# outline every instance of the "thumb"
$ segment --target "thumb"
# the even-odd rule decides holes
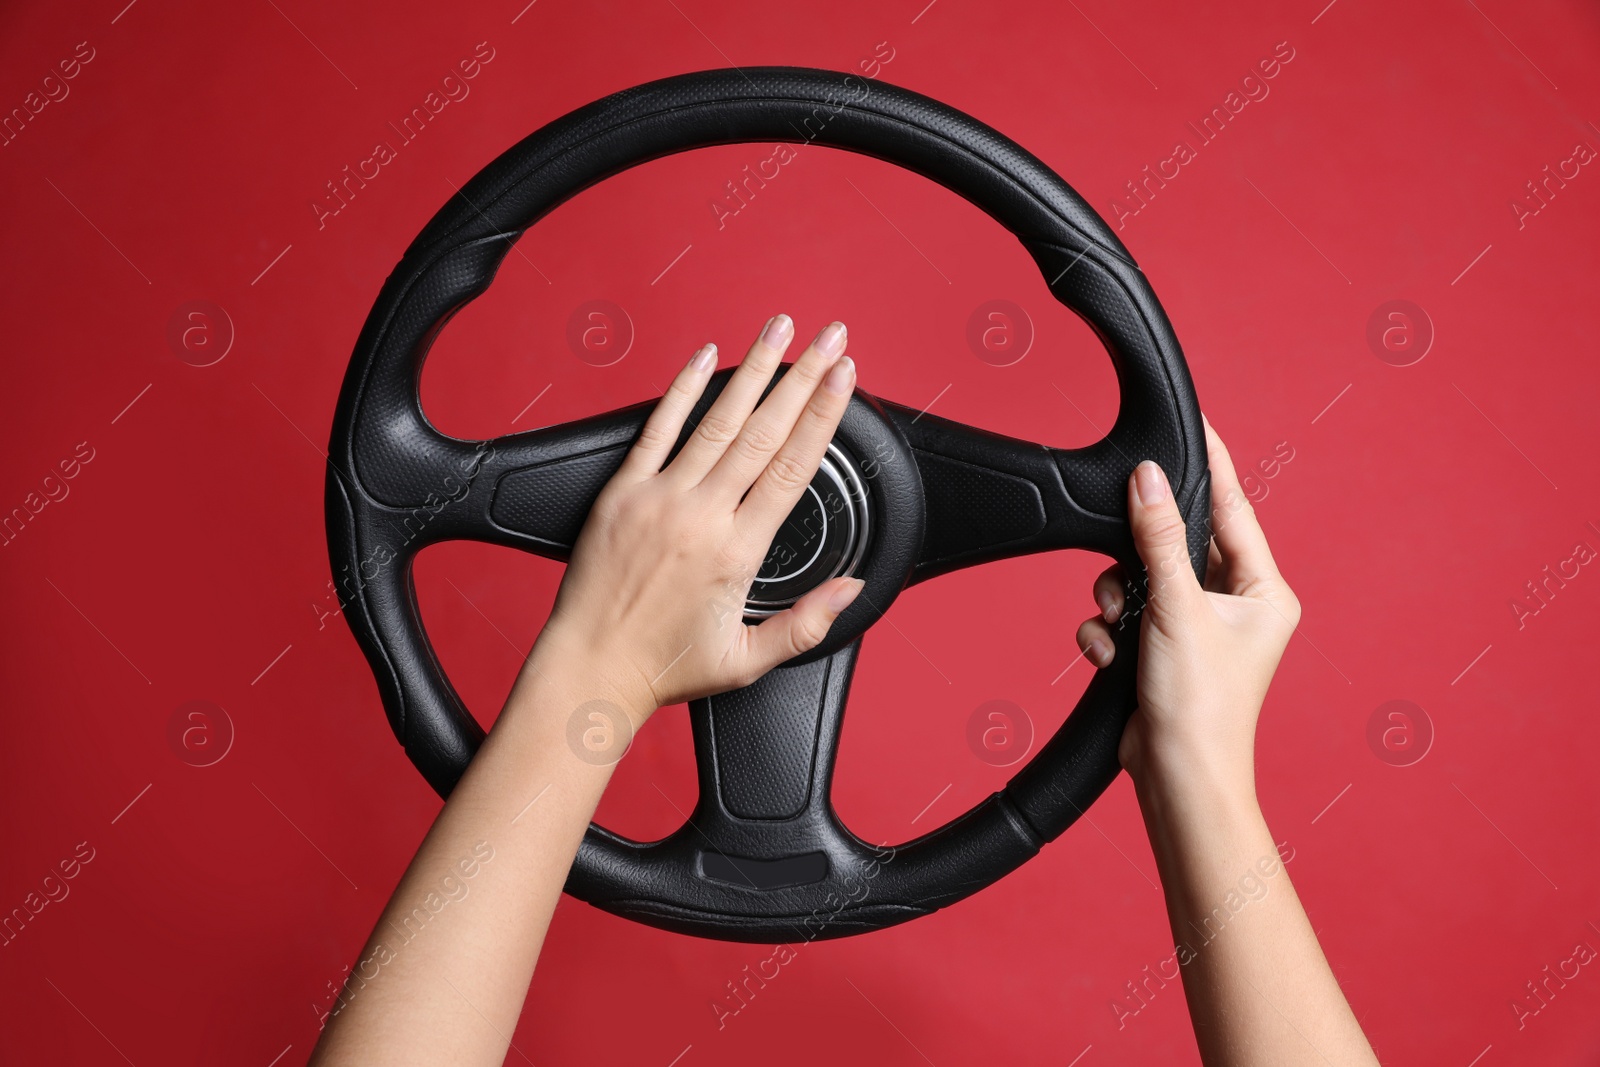
[[[1150,608],[1158,618],[1184,614],[1203,594],[1189,561],[1185,525],[1162,468],[1153,461],[1147,460],[1138,465],[1130,478],[1129,491],[1130,525],[1138,554],[1145,567]]]
[[[745,656],[740,673],[752,680],[787,660],[812,649],[825,638],[833,622],[855,599],[864,585],[862,579],[842,577],[824,583],[803,597],[791,607],[748,629]]]

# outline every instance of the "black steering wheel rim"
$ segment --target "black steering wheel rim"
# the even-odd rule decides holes
[[[648,402],[567,425],[486,441],[462,441],[437,432],[422,412],[417,386],[431,342],[455,312],[488,288],[503,257],[525,229],[579,191],[638,163],[703,146],[750,142],[814,143],[874,156],[942,183],[1006,226],[1035,258],[1054,296],[1090,324],[1109,350],[1123,395],[1117,421],[1104,439],[1083,449],[1057,450],[981,431],[857,393],[840,438],[887,452],[872,485],[875,506],[898,519],[864,563],[867,586],[821,647],[744,689],[692,703],[702,799],[684,827],[661,842],[634,842],[592,825],[575,859],[566,891],[611,912],[669,929],[715,938],[769,943],[852,935],[910,920],[967,896],[1014,870],[1072,824],[1118,774],[1117,745],[1134,700],[1138,621],[1118,630],[1116,662],[1097,674],[1059,731],[996,793],[947,825],[892,849],[863,843],[839,823],[826,794],[859,637],[906,585],[964,566],[1027,552],[1077,546],[1102,552],[1142,576],[1126,523],[1125,480],[1138,460],[1155,459],[1167,473],[1188,526],[1189,563],[1203,579],[1210,535],[1209,474],[1198,401],[1176,337],[1142,272],[1105,222],[1057,175],[1023,148],[973,118],[923,95],[854,75],[789,66],[685,73],[621,91],[551,122],[484,167],[424,228],[385,283],[358,340],[335,413],[325,494],[330,558],[345,616],[373,669],[393,731],[435,790],[448,796],[484,735],[443,673],[422,626],[411,579],[411,559],[424,545],[462,537],[504,543],[564,560],[588,506],[641,426]],[[977,516],[957,504],[976,495],[993,503]],[[778,748],[810,744],[804,767]]]

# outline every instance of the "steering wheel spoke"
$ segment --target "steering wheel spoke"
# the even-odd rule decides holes
[[[1014,867],[1036,852],[1039,842],[1009,799],[997,794],[964,818],[906,845],[874,845],[858,838],[839,822],[829,796],[843,715],[860,646],[859,638],[828,657],[771,671],[750,686],[690,702],[700,799],[683,826],[658,842],[634,842],[604,830],[592,830],[582,844],[566,889],[619,914],[674,928],[703,929],[714,914],[722,927],[719,935],[733,940],[794,943],[859,933],[925,913],[932,898],[964,896],[958,887],[937,888],[943,855],[949,848],[981,850]],[[648,893],[641,893],[638,880],[618,875],[643,866],[652,872]]]
[[[567,560],[596,497],[619,467],[649,414],[651,403],[641,403],[584,419],[486,441],[481,472],[459,508],[440,531],[442,535],[508,545],[563,562]]]
[[[1075,482],[1118,479],[1123,484],[1134,463],[1123,464],[1110,438],[1084,449],[1066,451],[994,433],[895,404],[883,404],[910,443],[927,503],[926,532],[912,581],[922,581],[950,571],[1010,557],[1066,548],[1084,548],[1123,558],[1132,547],[1125,518],[1096,512],[1084,506],[1065,475],[1072,475]]]
[[[843,714],[860,645],[859,639],[829,657],[807,663],[772,670],[747,687],[693,701],[690,710],[701,797],[689,824],[703,847],[697,874],[708,880],[763,889],[820,882],[849,848],[850,840],[832,813],[830,791]]]

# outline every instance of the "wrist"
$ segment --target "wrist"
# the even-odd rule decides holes
[[[1252,790],[1247,793],[1237,789],[1236,784],[1211,780],[1151,778],[1135,783],[1141,814],[1165,886],[1176,873],[1188,870],[1199,856],[1215,862],[1237,853],[1241,843],[1271,836]]]
[[[575,645],[547,629],[538,639],[524,664],[513,690],[511,702],[518,702],[518,691],[536,690],[544,695],[543,703],[573,709],[593,701],[601,701],[614,706],[627,716],[636,731],[657,708],[653,693],[647,680],[629,665],[607,656],[592,647]]]
[[[1252,753],[1233,753],[1197,745],[1179,745],[1148,741],[1141,748],[1138,761],[1129,771],[1142,807],[1184,811],[1258,812]]]

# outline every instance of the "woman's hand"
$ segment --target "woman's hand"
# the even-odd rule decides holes
[[[1323,954],[1284,865],[1294,856],[1279,850],[1256,801],[1254,768],[1254,731],[1267,688],[1300,617],[1299,603],[1281,576],[1221,439],[1207,423],[1213,534],[1205,586],[1197,582],[1188,559],[1185,526],[1160,466],[1147,461],[1135,469],[1129,484],[1130,523],[1149,586],[1145,603],[1130,608],[1121,572],[1114,568],[1099,576],[1094,591],[1103,613],[1081,625],[1077,640],[1100,668],[1112,663],[1111,625],[1139,624],[1138,705],[1122,736],[1118,756],[1133,780],[1165,895],[1174,947],[1202,1061],[1239,1067],[1378,1067],[1376,1059]]]
[[[624,705],[646,717],[658,707],[746,685],[780,663],[815,646],[863,586],[859,579],[842,577],[823,583],[790,608],[753,627],[742,623],[745,598],[774,537],[814,475],[849,402],[856,378],[842,322],[826,326],[758,405],[794,334],[788,315],[773,317],[678,454],[665,463],[716,364],[716,346],[702,347],[673,381],[616,474],[597,498],[574,550],[549,620],[528,661],[540,673],[583,671],[623,698]]]
[[[1100,575],[1093,590],[1103,613],[1083,622],[1076,637],[1087,658],[1103,669],[1113,661],[1112,625],[1141,625],[1137,688],[1138,706],[1125,731],[1118,756],[1137,784],[1153,774],[1199,775],[1241,789],[1253,800],[1255,727],[1267,688],[1300,617],[1300,605],[1278,570],[1225,446],[1207,421],[1206,428],[1212,485],[1213,539],[1205,587],[1196,582],[1187,554],[1184,525],[1161,467],[1149,460],[1139,465],[1128,483],[1130,519],[1137,548],[1148,573],[1148,598],[1142,610],[1129,611],[1122,568],[1114,566]]]

